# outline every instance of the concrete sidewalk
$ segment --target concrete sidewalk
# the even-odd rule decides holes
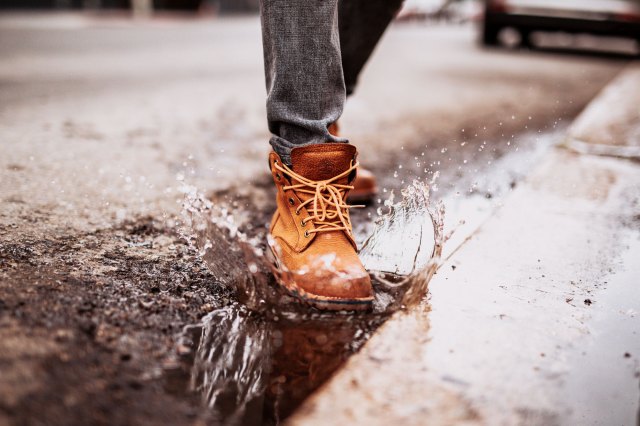
[[[289,423],[303,425],[338,424],[491,424],[598,424],[635,425],[638,421],[640,362],[640,299],[637,281],[640,276],[640,166],[627,160],[581,155],[556,147],[524,184],[516,189],[500,211],[448,259],[431,282],[428,299],[416,309],[394,315],[342,370],[302,406]],[[586,110],[603,109],[603,105],[593,105]],[[606,95],[595,102],[609,101]]]

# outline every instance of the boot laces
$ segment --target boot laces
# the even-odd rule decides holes
[[[339,184],[334,182],[347,176],[358,167],[359,163],[352,163],[348,169],[328,180],[314,181],[306,178],[296,173],[287,166],[278,162],[274,164],[275,168],[299,183],[282,187],[286,191],[292,189],[297,193],[313,195],[298,205],[295,211],[298,215],[300,210],[310,205],[307,210],[311,215],[301,221],[304,227],[307,222],[313,222],[316,228],[305,231],[310,234],[319,232],[340,231],[346,231],[351,235],[352,229],[349,213],[350,208],[365,207],[361,205],[349,205],[345,202],[347,191],[354,189],[352,185]]]

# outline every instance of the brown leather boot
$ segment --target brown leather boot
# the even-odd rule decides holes
[[[372,306],[373,294],[370,278],[358,257],[349,216],[349,207],[345,201],[356,173],[356,149],[353,145],[341,143],[325,143],[296,148],[291,151],[291,169],[283,164],[279,156],[273,151],[268,158],[277,191],[277,209],[273,217],[270,228],[271,237],[270,246],[280,266],[279,282],[296,296],[321,309],[340,310],[366,310]]]
[[[354,188],[349,193],[347,201],[355,203],[367,203],[372,201],[373,197],[377,194],[378,190],[375,175],[367,169],[359,165],[357,175],[352,185]],[[339,127],[336,121],[328,126],[329,133],[335,136],[339,136]]]

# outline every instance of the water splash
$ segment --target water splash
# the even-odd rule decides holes
[[[198,324],[188,327],[184,335],[193,354],[183,362],[190,373],[189,389],[199,394],[215,420],[227,424],[277,424],[291,413],[306,397],[326,380],[359,348],[388,316],[399,309],[419,303],[426,293],[429,281],[438,266],[444,242],[444,208],[442,203],[433,203],[430,198],[430,183],[415,181],[402,191],[400,201],[394,202],[393,193],[385,203],[387,211],[377,217],[370,235],[359,235],[359,240],[364,240],[360,256],[371,276],[375,294],[373,312],[357,315],[342,312],[322,313],[300,303],[276,282],[275,275],[291,273],[276,267],[271,250],[267,247],[268,234],[266,226],[255,227],[254,223],[268,223],[268,214],[275,209],[274,205],[255,206],[256,193],[231,197],[221,193],[207,198],[192,187],[183,187],[185,195],[183,235],[196,249],[221,284],[234,289],[238,303],[211,312]]]
[[[197,344],[189,388],[201,395],[204,402],[217,420],[232,424],[249,424],[254,416],[257,421],[262,417],[255,413],[254,406],[259,405],[267,385],[270,349],[269,342],[270,327],[252,318],[250,312],[240,306],[232,305],[213,312],[206,316],[199,326],[193,327],[192,333],[196,334]]]
[[[389,313],[402,307],[413,305],[419,302],[427,291],[427,285],[439,264],[442,248],[446,239],[444,233],[444,205],[440,203],[432,203],[430,196],[430,185],[417,180],[401,191],[402,199],[397,203],[388,203],[388,211],[378,218],[372,233],[364,243],[359,254],[366,268],[372,275],[376,296],[375,311]]]
[[[442,203],[433,203],[430,198],[430,184],[416,181],[401,191],[402,199],[394,204],[392,194],[386,204],[389,209],[375,221],[374,230],[364,243],[359,254],[366,268],[370,272],[376,297],[373,312],[379,314],[388,314],[404,306],[418,303],[425,293],[430,279],[437,268],[445,238],[443,231],[444,225],[444,208]],[[231,201],[219,199],[214,202],[192,189],[186,192],[184,208],[186,238],[195,246],[214,275],[224,284],[234,288],[238,300],[251,310],[272,315],[293,315],[305,312],[310,308],[301,305],[276,283],[275,276],[292,273],[280,267],[276,268],[271,250],[267,248],[268,234],[266,227],[244,229],[248,223],[255,223],[255,219],[236,214]]]

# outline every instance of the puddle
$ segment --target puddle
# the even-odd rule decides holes
[[[328,379],[391,313],[419,302],[425,295],[428,283],[437,267],[444,240],[443,229],[444,207],[430,202],[428,184],[416,181],[401,192],[401,201],[388,200],[383,213],[374,223],[373,232],[368,236],[361,230],[357,236],[362,248],[360,255],[371,276],[376,296],[372,312],[364,314],[320,312],[300,303],[275,282],[272,255],[266,244],[267,228],[253,223],[268,223],[268,218],[255,219],[256,212],[273,211],[273,206],[259,205],[260,196],[250,193],[245,196],[218,194],[207,198],[192,188],[187,192],[185,205],[187,235],[214,275],[225,285],[235,290],[237,303],[211,312],[198,324],[186,328],[182,344],[183,354],[170,382],[171,392],[189,391],[199,395],[213,421],[229,424],[279,424],[312,392]]]
[[[178,386],[199,394],[203,405],[208,408],[213,423],[240,425],[278,424],[293,412],[306,397],[323,383],[368,339],[370,335],[384,320],[383,315],[327,315],[316,313],[308,313],[292,318],[271,319],[250,310],[245,306],[238,303],[213,312],[206,316],[201,323],[187,328],[182,345],[192,349],[182,360],[183,374],[187,375]]]
[[[604,285],[596,292],[594,302],[596,306],[590,323],[592,332],[588,337],[590,341],[581,351],[576,350],[570,353],[566,362],[573,374],[567,374],[565,381],[565,394],[572,407],[572,424],[640,424],[640,342],[637,335],[640,304],[636,283],[640,274],[640,233],[637,228],[640,221],[636,216],[635,229],[629,228],[621,237],[622,253],[615,268],[610,268],[601,280]],[[602,366],[606,366],[606,374],[602,374]]]

